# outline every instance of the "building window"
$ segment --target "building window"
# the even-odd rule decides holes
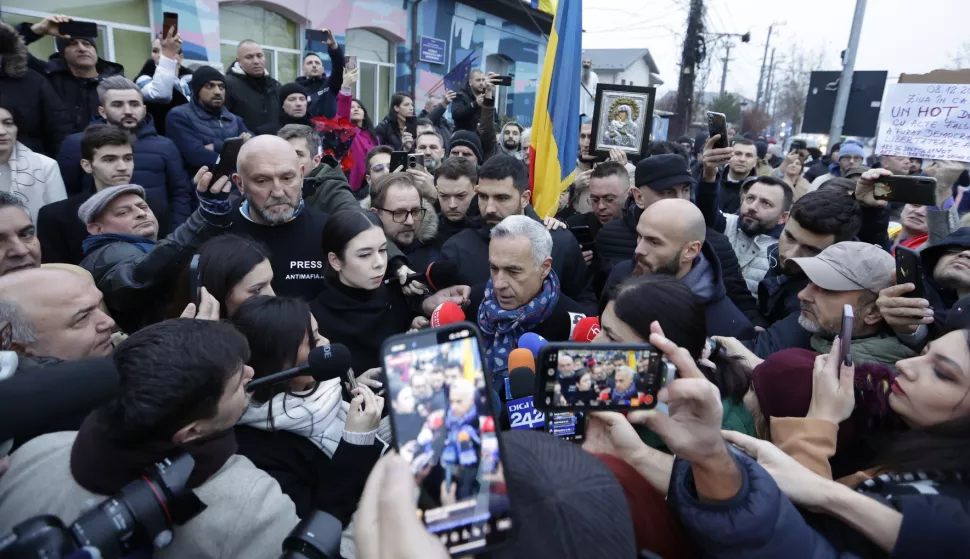
[[[151,30],[149,22],[148,5],[143,1],[119,0],[107,0],[103,3],[81,6],[69,0],[55,0],[43,3],[46,11],[35,11],[28,8],[38,5],[35,0],[4,0],[0,13],[4,21],[12,26],[21,23],[36,23],[54,13],[69,15],[79,21],[88,21],[98,24],[98,36],[95,45],[101,58],[124,66],[126,76],[133,80],[145,62],[151,55]],[[44,61],[56,51],[54,37],[46,36],[28,46],[29,52]]]
[[[395,46],[393,42],[374,32],[364,29],[347,29],[345,37],[345,55],[358,56],[359,79],[356,85],[355,96],[361,100],[374,123],[379,122],[387,113],[391,96],[394,92],[393,85],[395,74]]]
[[[302,53],[300,41],[302,34],[302,26],[280,14],[254,4],[225,4],[220,6],[220,29],[221,61],[227,74],[235,60],[238,43],[247,39],[255,41],[263,48],[266,58],[266,67],[269,74],[281,83],[293,82],[301,72],[302,62]]]
[[[626,79],[621,79],[621,85],[626,85]]]

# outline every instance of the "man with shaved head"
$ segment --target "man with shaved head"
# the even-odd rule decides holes
[[[250,39],[240,41],[237,47],[236,60],[228,70],[225,80],[227,91],[226,105],[229,110],[243,119],[245,126],[255,134],[275,134],[279,128],[280,115],[282,108],[282,101],[280,95],[281,84],[267,73],[267,62],[262,46]]]
[[[243,145],[237,160],[237,173],[233,175],[233,180],[243,194],[244,200],[238,208],[242,218],[235,218],[229,232],[253,238],[267,245],[270,250],[274,277],[272,287],[277,295],[312,300],[319,292],[326,261],[321,242],[323,228],[328,214],[306,206],[302,196],[304,170],[292,145],[284,139],[271,135],[255,136]]]
[[[0,277],[0,301],[8,304],[2,307],[21,314],[16,319],[30,327],[17,329],[13,342],[18,351],[25,355],[37,357],[51,357],[63,360],[73,360],[110,355],[113,349],[111,337],[116,322],[101,310],[102,295],[89,277],[58,268],[36,268],[17,271]],[[13,322],[13,317],[0,317],[4,321]]]
[[[706,240],[707,230],[703,214],[693,203],[684,199],[664,199],[653,203],[643,211],[636,228],[638,239],[633,260],[616,265],[607,281],[607,289],[614,287],[631,275],[663,274],[675,277],[688,286],[705,306],[707,319],[707,335],[733,336],[742,338],[753,334],[753,326],[726,295],[720,261],[715,251]]]

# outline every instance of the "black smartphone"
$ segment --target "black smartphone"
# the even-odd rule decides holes
[[[925,298],[924,293],[922,280],[923,276],[921,260],[918,252],[902,246],[895,247],[896,270],[896,285],[910,283],[915,284],[916,290],[906,294],[905,297],[918,298]]]
[[[936,206],[936,179],[932,177],[911,176],[903,175],[893,175],[877,179],[875,183],[874,196],[877,200],[884,200],[892,202],[932,206]]]
[[[712,147],[719,149],[729,147],[727,135],[727,123],[725,114],[721,113],[708,111],[707,113],[709,129],[709,136],[720,135],[719,139]]]
[[[569,442],[580,444],[585,440],[585,412],[554,412],[545,415],[545,428],[548,433]]]
[[[236,168],[236,164],[239,152],[244,142],[243,138],[239,137],[233,137],[224,141],[223,148],[217,161],[212,170],[213,176],[213,182],[223,176],[231,177],[232,173]]]
[[[412,169],[425,169],[425,155],[421,153],[414,153],[412,154],[408,154],[408,164],[407,168]]]
[[[676,375],[676,368],[651,344],[596,344],[564,342],[550,342],[541,348],[537,362],[535,407],[544,411],[577,410],[608,410],[653,409],[657,404],[657,395],[660,389]]]
[[[330,33],[326,31],[313,29],[305,29],[305,39],[308,41],[313,41],[323,43],[329,43],[330,39]]]
[[[196,313],[198,311],[201,300],[201,296],[202,280],[199,269],[200,255],[196,254],[191,258],[189,276],[191,302],[196,305]]]
[[[405,131],[411,134],[412,138],[416,139],[417,135],[416,126],[417,128],[417,117],[411,116],[405,118]]]
[[[840,364],[849,365],[846,360],[850,352],[852,340],[852,336],[854,321],[854,313],[852,305],[845,304],[843,312],[840,336]]]
[[[163,12],[162,38],[165,38],[169,36],[170,30],[174,28],[174,34],[178,34],[178,14],[173,12]]]
[[[350,70],[354,70],[358,68],[358,57],[355,55],[346,55],[345,58],[345,68]]]
[[[58,29],[59,33],[63,35],[68,35],[74,37],[98,37],[98,27],[96,23],[83,21],[71,21],[59,24]]]
[[[460,322],[440,327],[392,337],[385,341],[381,350],[383,383],[389,390],[391,423],[397,451],[408,462],[419,483],[418,515],[428,529],[454,556],[475,554],[501,546],[514,537],[511,495],[506,490],[501,446],[495,430],[500,421],[495,412],[492,383],[484,368],[485,358],[477,329],[470,323]],[[416,383],[415,379],[422,376],[426,382]]]
[[[406,171],[408,167],[408,152],[402,151],[395,151],[391,153],[391,157],[389,167],[389,172],[396,172],[399,168],[403,171]]]
[[[501,75],[497,76],[494,76],[492,80],[492,84],[503,86],[511,86],[513,79],[511,75]]]
[[[586,225],[574,225],[569,228],[580,244],[583,250],[591,250],[595,244],[595,238],[593,235],[590,227]]]

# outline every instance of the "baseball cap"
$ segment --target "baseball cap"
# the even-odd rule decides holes
[[[145,199],[145,194],[144,189],[138,185],[129,184],[127,185],[120,185],[106,188],[95,194],[83,203],[78,210],[78,218],[86,225],[92,223],[98,216],[113,200],[122,195],[129,193],[134,193]]]
[[[643,159],[636,165],[635,176],[635,187],[646,186],[655,191],[667,190],[681,184],[693,184],[694,180],[689,171],[685,157],[677,154],[658,154]]]
[[[895,268],[894,257],[877,245],[860,242],[847,241],[831,245],[815,257],[794,258],[790,260],[804,272],[811,282],[823,289],[834,291],[845,291],[868,290],[877,293],[893,284],[892,273]]]

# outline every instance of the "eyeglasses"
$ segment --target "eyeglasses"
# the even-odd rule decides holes
[[[391,214],[392,218],[395,223],[405,223],[409,214],[414,221],[422,220],[425,216],[427,209],[421,208],[410,210],[401,210],[391,211],[383,208],[375,207],[377,210],[386,212]]]
[[[378,172],[386,171],[389,169],[389,165],[383,164],[376,164],[371,167],[370,171],[371,173]]]
[[[8,322],[3,325],[0,329],[0,351],[5,351],[9,349],[12,345],[13,341],[12,334],[12,324]]]
[[[944,250],[945,254],[955,255],[956,254],[960,254],[968,250],[966,247],[949,247]]]

